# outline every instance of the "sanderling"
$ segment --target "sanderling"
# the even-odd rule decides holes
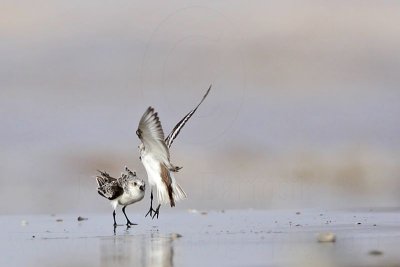
[[[125,212],[125,208],[129,205],[142,200],[145,194],[145,185],[144,181],[136,177],[136,173],[131,171],[125,166],[125,172],[127,173],[122,173],[120,178],[115,178],[111,177],[108,173],[103,171],[99,171],[100,175],[96,177],[97,182],[98,186],[97,190],[100,195],[110,200],[110,202],[114,210],[113,211],[114,227],[118,226],[115,219],[117,205],[123,206],[122,210],[124,214],[127,221],[126,225],[129,227],[136,224],[131,222],[127,216]]]
[[[169,203],[171,207],[175,207],[175,202],[180,200],[186,197],[186,194],[176,181],[172,172],[177,172],[181,167],[174,166],[170,161],[170,154],[169,149],[180,131],[204,100],[207,96],[211,88],[211,84],[206,93],[198,105],[182,118],[183,119],[177,123],[170,134],[165,138],[164,134],[157,112],[150,106],[143,115],[140,121],[136,133],[141,141],[142,142],[139,146],[140,158],[147,172],[149,185],[151,186],[151,205],[149,210],[145,216],[149,215],[153,218],[159,215],[159,211],[161,204],[165,204]],[[155,211],[152,206],[153,196],[153,187],[155,187],[157,191],[157,196],[159,204]]]

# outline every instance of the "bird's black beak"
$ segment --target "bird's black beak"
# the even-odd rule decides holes
[[[143,185],[138,188],[142,191],[145,191],[145,186]]]

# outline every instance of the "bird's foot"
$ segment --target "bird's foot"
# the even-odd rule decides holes
[[[154,211],[154,216],[153,214],[152,218],[153,220],[156,216],[158,220],[160,207],[162,205],[158,205],[157,209]]]
[[[129,228],[134,225],[138,225],[138,224],[130,222],[130,220],[129,222],[128,220],[126,224],[127,228]]]
[[[120,226],[126,226],[123,224],[115,224],[117,223],[113,224],[113,227],[116,228]],[[134,225],[133,223],[132,225]]]
[[[152,205],[149,210],[146,214],[145,216],[146,218],[149,214],[151,218],[152,216],[153,218],[153,212],[157,212],[152,208]]]

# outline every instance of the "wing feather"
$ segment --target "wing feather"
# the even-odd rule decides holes
[[[207,91],[198,105],[187,114],[184,116],[182,120],[178,122],[171,132],[167,137],[165,140],[165,143],[168,148],[170,148],[175,138],[177,137],[181,130],[187,122],[196,111],[205,99],[209,93],[211,89],[212,85],[211,84]]]
[[[100,195],[110,200],[112,200],[118,197],[123,194],[123,189],[119,184],[117,179],[110,176],[107,172],[101,171],[99,171],[100,175],[96,177],[96,180],[98,184],[98,186],[97,190]]]
[[[149,107],[143,115],[139,123],[138,129],[137,129],[136,133],[142,142],[147,153],[152,153],[158,157],[159,157],[161,161],[165,162],[169,162],[170,155],[167,147],[164,140],[164,133],[157,112],[154,111],[155,108]]]

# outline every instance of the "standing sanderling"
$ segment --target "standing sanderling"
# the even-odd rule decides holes
[[[140,158],[147,172],[149,185],[151,186],[151,205],[149,210],[146,215],[150,214],[151,217],[159,216],[159,211],[161,204],[165,204],[169,203],[171,207],[175,207],[175,202],[180,200],[186,197],[186,194],[176,181],[173,172],[178,172],[181,167],[174,166],[170,161],[170,154],[169,149],[179,132],[201,104],[207,96],[211,88],[211,85],[205,94],[199,104],[179,121],[170,134],[165,139],[164,134],[157,112],[150,106],[143,115],[140,121],[136,133],[141,141],[142,142],[139,146],[140,154]],[[153,196],[153,187],[155,187],[157,191],[157,196],[159,204],[155,211],[152,206]]]
[[[129,227],[136,224],[131,222],[127,216],[125,212],[125,208],[129,205],[142,200],[145,194],[145,185],[144,181],[136,177],[136,173],[131,171],[125,166],[125,172],[127,173],[122,173],[120,178],[114,178],[110,176],[107,172],[99,171],[100,175],[96,177],[97,182],[98,186],[97,190],[100,195],[110,200],[111,205],[114,209],[113,211],[114,227],[118,226],[115,219],[117,205],[123,206],[122,210],[124,214],[127,221],[126,225]]]

